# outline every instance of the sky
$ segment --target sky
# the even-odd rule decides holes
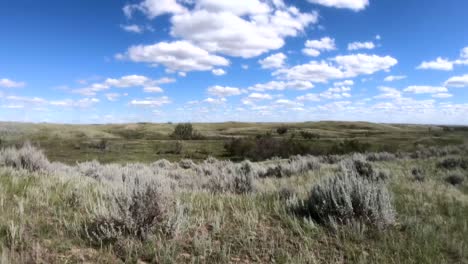
[[[236,121],[259,122],[293,122],[330,120],[392,123],[447,124],[468,125],[468,1],[452,0],[137,0],[92,0],[66,1],[0,0],[0,121],[72,123],[189,122],[215,122]]]

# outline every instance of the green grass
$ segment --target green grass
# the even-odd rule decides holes
[[[468,129],[453,129],[446,131],[441,127],[433,126],[386,124],[377,124],[362,122],[318,122],[296,123],[228,123],[194,124],[194,128],[204,136],[205,140],[184,140],[181,154],[172,153],[177,141],[171,139],[170,135],[176,126],[172,124],[156,124],[148,123],[113,125],[70,125],[48,124],[0,123],[0,138],[5,146],[16,144],[26,141],[30,141],[40,146],[45,152],[51,161],[60,161],[68,164],[95,159],[105,163],[112,162],[124,163],[129,162],[150,162],[158,159],[179,160],[183,158],[190,158],[196,160],[202,160],[212,156],[222,159],[230,158],[224,150],[224,142],[231,137],[252,137],[270,132],[276,137],[280,137],[275,131],[277,127],[285,126],[289,128],[289,132],[281,137],[289,137],[295,134],[295,139],[307,144],[318,154],[326,153],[338,142],[348,139],[356,139],[363,143],[369,143],[372,151],[411,151],[420,146],[435,146],[456,145],[465,143],[468,138]],[[299,136],[299,131],[308,131],[320,135],[320,140],[304,140]],[[96,147],[100,140],[106,140],[108,147],[104,152]]]
[[[294,189],[300,198],[305,198],[310,187],[323,177],[328,177],[334,172],[334,164],[308,174],[279,179],[263,179],[258,182],[260,192],[251,195],[213,194],[189,191],[178,194],[179,206],[184,208],[179,228],[173,236],[157,235],[144,242],[129,239],[120,241],[118,245],[98,247],[92,245],[82,234],[82,227],[90,216],[89,210],[99,201],[103,191],[102,186],[89,179],[83,178],[75,179],[64,177],[41,175],[32,175],[3,168],[0,173],[0,203],[2,211],[0,218],[0,242],[3,246],[2,254],[16,264],[28,261],[54,263],[79,263],[86,261],[93,263],[108,263],[145,261],[151,263],[255,263],[375,263],[468,263],[468,193],[465,185],[456,187],[447,184],[442,180],[446,172],[435,169],[435,160],[408,160],[377,163],[377,167],[392,170],[390,188],[394,194],[394,201],[398,215],[398,224],[383,231],[359,224],[339,227],[335,230],[315,224],[309,220],[298,217],[291,213],[288,206],[277,194],[278,189],[287,186]],[[416,182],[411,179],[410,170],[416,166],[423,166],[427,173],[425,182]]]
[[[115,244],[95,245],[84,234],[84,227],[91,219],[95,208],[106,205],[107,186],[87,177],[72,178],[65,175],[45,175],[0,167],[0,263],[311,263],[468,263],[468,171],[457,170],[467,177],[459,187],[450,185],[443,179],[452,172],[437,167],[438,158],[387,161],[374,163],[376,167],[389,170],[392,176],[388,184],[397,213],[397,224],[381,231],[358,223],[334,228],[322,226],[292,213],[287,202],[277,194],[283,188],[292,189],[299,199],[305,199],[313,185],[322,179],[334,175],[337,165],[325,165],[319,170],[286,178],[266,178],[255,181],[259,192],[244,195],[218,194],[187,190],[174,194],[178,205],[171,209],[179,212],[172,220],[179,223],[173,234],[157,232],[145,241],[130,238],[122,239]],[[51,160],[73,164],[78,161],[97,159],[103,162],[149,162],[162,158],[177,160],[184,157],[200,160],[209,155],[226,158],[223,152],[223,138],[230,136],[250,136],[271,131],[284,124],[255,124],[245,123],[195,124],[195,128],[207,137],[203,140],[184,141],[182,154],[171,153],[174,141],[168,137],[175,125],[165,124],[102,125],[71,126],[66,125],[1,123],[0,134],[8,146],[27,140],[39,143]],[[392,146],[400,150],[412,150],[419,144],[430,146],[464,143],[468,139],[466,130],[444,131],[440,128],[423,126],[330,122],[287,124],[290,129],[287,136],[298,131],[305,130],[320,134],[322,139],[314,143],[326,146],[345,138],[356,138],[373,144],[376,149]],[[423,168],[425,178],[423,182],[414,181],[411,174],[412,168]],[[105,151],[97,150],[92,144],[103,138],[109,140],[109,148]]]

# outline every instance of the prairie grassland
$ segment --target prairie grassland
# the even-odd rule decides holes
[[[152,163],[104,164],[95,161],[68,165],[48,161],[41,151],[27,144],[22,148],[3,149],[0,155],[0,263],[468,263],[468,162],[466,146],[424,149],[411,153],[371,153],[336,156],[301,156],[257,162],[236,163],[210,158],[202,162],[194,162],[186,159],[176,162],[161,160]],[[458,181],[446,180],[452,176],[459,177]]]
[[[225,142],[231,138],[252,138],[269,133],[276,139],[290,139],[310,149],[310,154],[319,155],[332,154],[334,145],[345,140],[355,140],[368,145],[367,151],[376,152],[382,152],[413,151],[420,147],[433,147],[465,144],[468,138],[468,130],[464,127],[450,127],[411,125],[377,124],[361,122],[317,122],[295,123],[240,123],[234,122],[206,124],[193,124],[195,130],[204,136],[196,140],[176,140],[170,137],[176,124],[155,124],[149,123],[110,125],[73,125],[10,123],[0,122],[0,145],[5,146],[17,145],[29,141],[43,149],[50,160],[71,164],[78,162],[97,160],[103,163],[152,162],[159,159],[167,159],[171,161],[177,161],[184,158],[200,161],[204,160],[211,156],[221,159],[234,159],[224,148]],[[301,136],[303,131],[319,137],[319,139],[306,139]],[[278,127],[288,127],[287,133],[280,135],[275,132]],[[178,141],[180,145],[180,151],[177,150]],[[100,148],[103,143],[105,148]]]

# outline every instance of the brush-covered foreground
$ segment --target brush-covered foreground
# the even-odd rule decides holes
[[[428,149],[408,154],[372,153],[337,156],[296,156],[289,159],[276,159],[255,163],[247,161],[236,163],[211,158],[197,163],[190,160],[175,162],[160,160],[150,164],[133,163],[124,165],[93,162],[78,163],[72,166],[49,161],[41,151],[28,144],[19,149],[9,148],[0,150],[0,263],[438,263],[468,263],[468,159],[466,146]]]

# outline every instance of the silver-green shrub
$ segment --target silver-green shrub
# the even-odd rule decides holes
[[[353,221],[361,221],[375,226],[381,228],[395,223],[395,211],[392,204],[391,196],[385,184],[368,180],[349,173],[341,173],[332,177],[326,179],[313,187],[305,204],[306,213],[320,223],[328,224],[334,221],[343,224],[347,224]]]

